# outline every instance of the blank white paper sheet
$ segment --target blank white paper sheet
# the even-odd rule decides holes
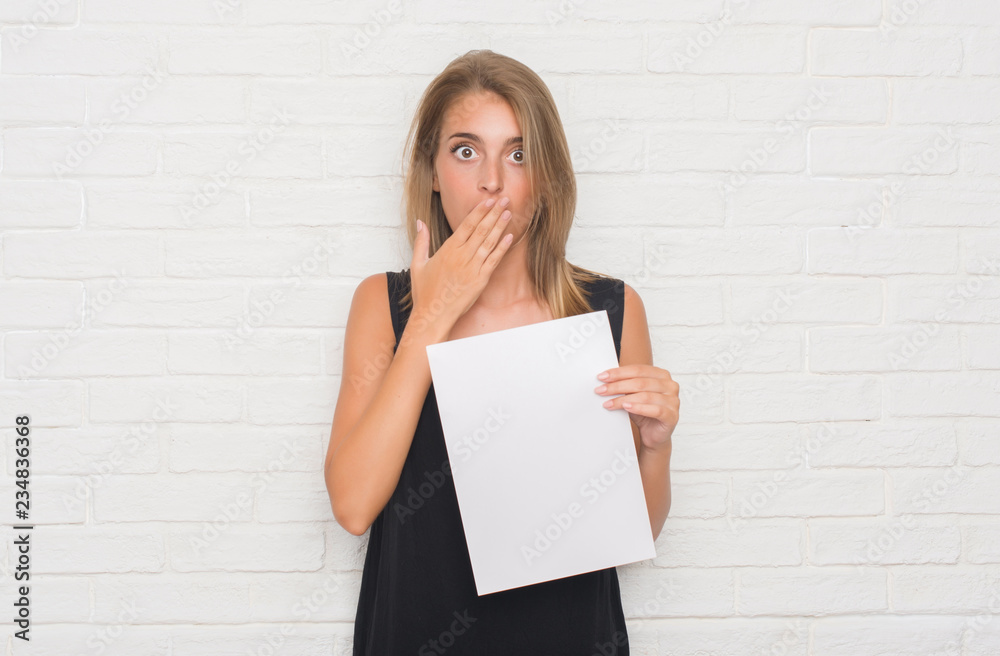
[[[592,312],[427,346],[428,360],[478,595],[486,594],[649,559],[656,556],[628,413],[624,409],[608,410],[602,404],[611,397],[596,394],[597,373],[619,366],[606,310]]]

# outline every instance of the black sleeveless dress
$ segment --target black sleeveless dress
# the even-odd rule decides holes
[[[386,506],[371,524],[354,630],[354,656],[381,656],[446,654],[450,656],[590,656],[594,654],[629,655],[629,645],[616,567],[484,595],[478,597],[434,392],[431,384],[396,489]],[[607,309],[619,359],[625,285],[618,279],[605,277],[589,285],[592,310]],[[398,306],[410,283],[409,268],[399,272],[388,272],[389,301],[397,347],[410,312]]]

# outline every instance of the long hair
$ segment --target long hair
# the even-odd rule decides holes
[[[537,298],[546,300],[555,319],[591,312],[585,284],[601,278],[601,274],[569,263],[564,254],[575,211],[577,190],[567,139],[553,97],[545,84],[537,74],[519,61],[489,50],[472,50],[452,61],[426,88],[420,100],[408,133],[403,155],[403,217],[411,249],[416,238],[416,222],[419,218],[430,232],[429,257],[433,255],[452,233],[441,203],[440,194],[432,189],[434,160],[438,148],[445,112],[455,103],[481,92],[491,92],[503,98],[511,107],[522,134],[526,173],[535,210],[523,239],[527,241],[529,275]],[[412,293],[408,290],[401,302],[404,308],[412,307]]]

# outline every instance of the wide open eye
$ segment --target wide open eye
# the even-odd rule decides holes
[[[454,146],[450,149],[450,152],[455,153],[458,151],[458,158],[463,161],[468,161],[472,157],[464,157],[470,152],[475,154],[475,151],[472,146],[466,143],[461,143]]]

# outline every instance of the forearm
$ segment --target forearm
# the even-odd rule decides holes
[[[672,446],[669,442],[666,447],[653,450],[648,448],[643,444],[640,448],[638,458],[639,466],[652,533],[654,540],[658,537],[668,515],[671,503],[670,473],[669,469]]]
[[[415,331],[408,325],[378,391],[367,409],[327,463],[326,474],[327,486],[334,504],[334,513],[340,523],[352,533],[361,535],[386,505],[397,485],[431,381],[425,348],[429,344],[443,341],[446,334],[436,327]]]

